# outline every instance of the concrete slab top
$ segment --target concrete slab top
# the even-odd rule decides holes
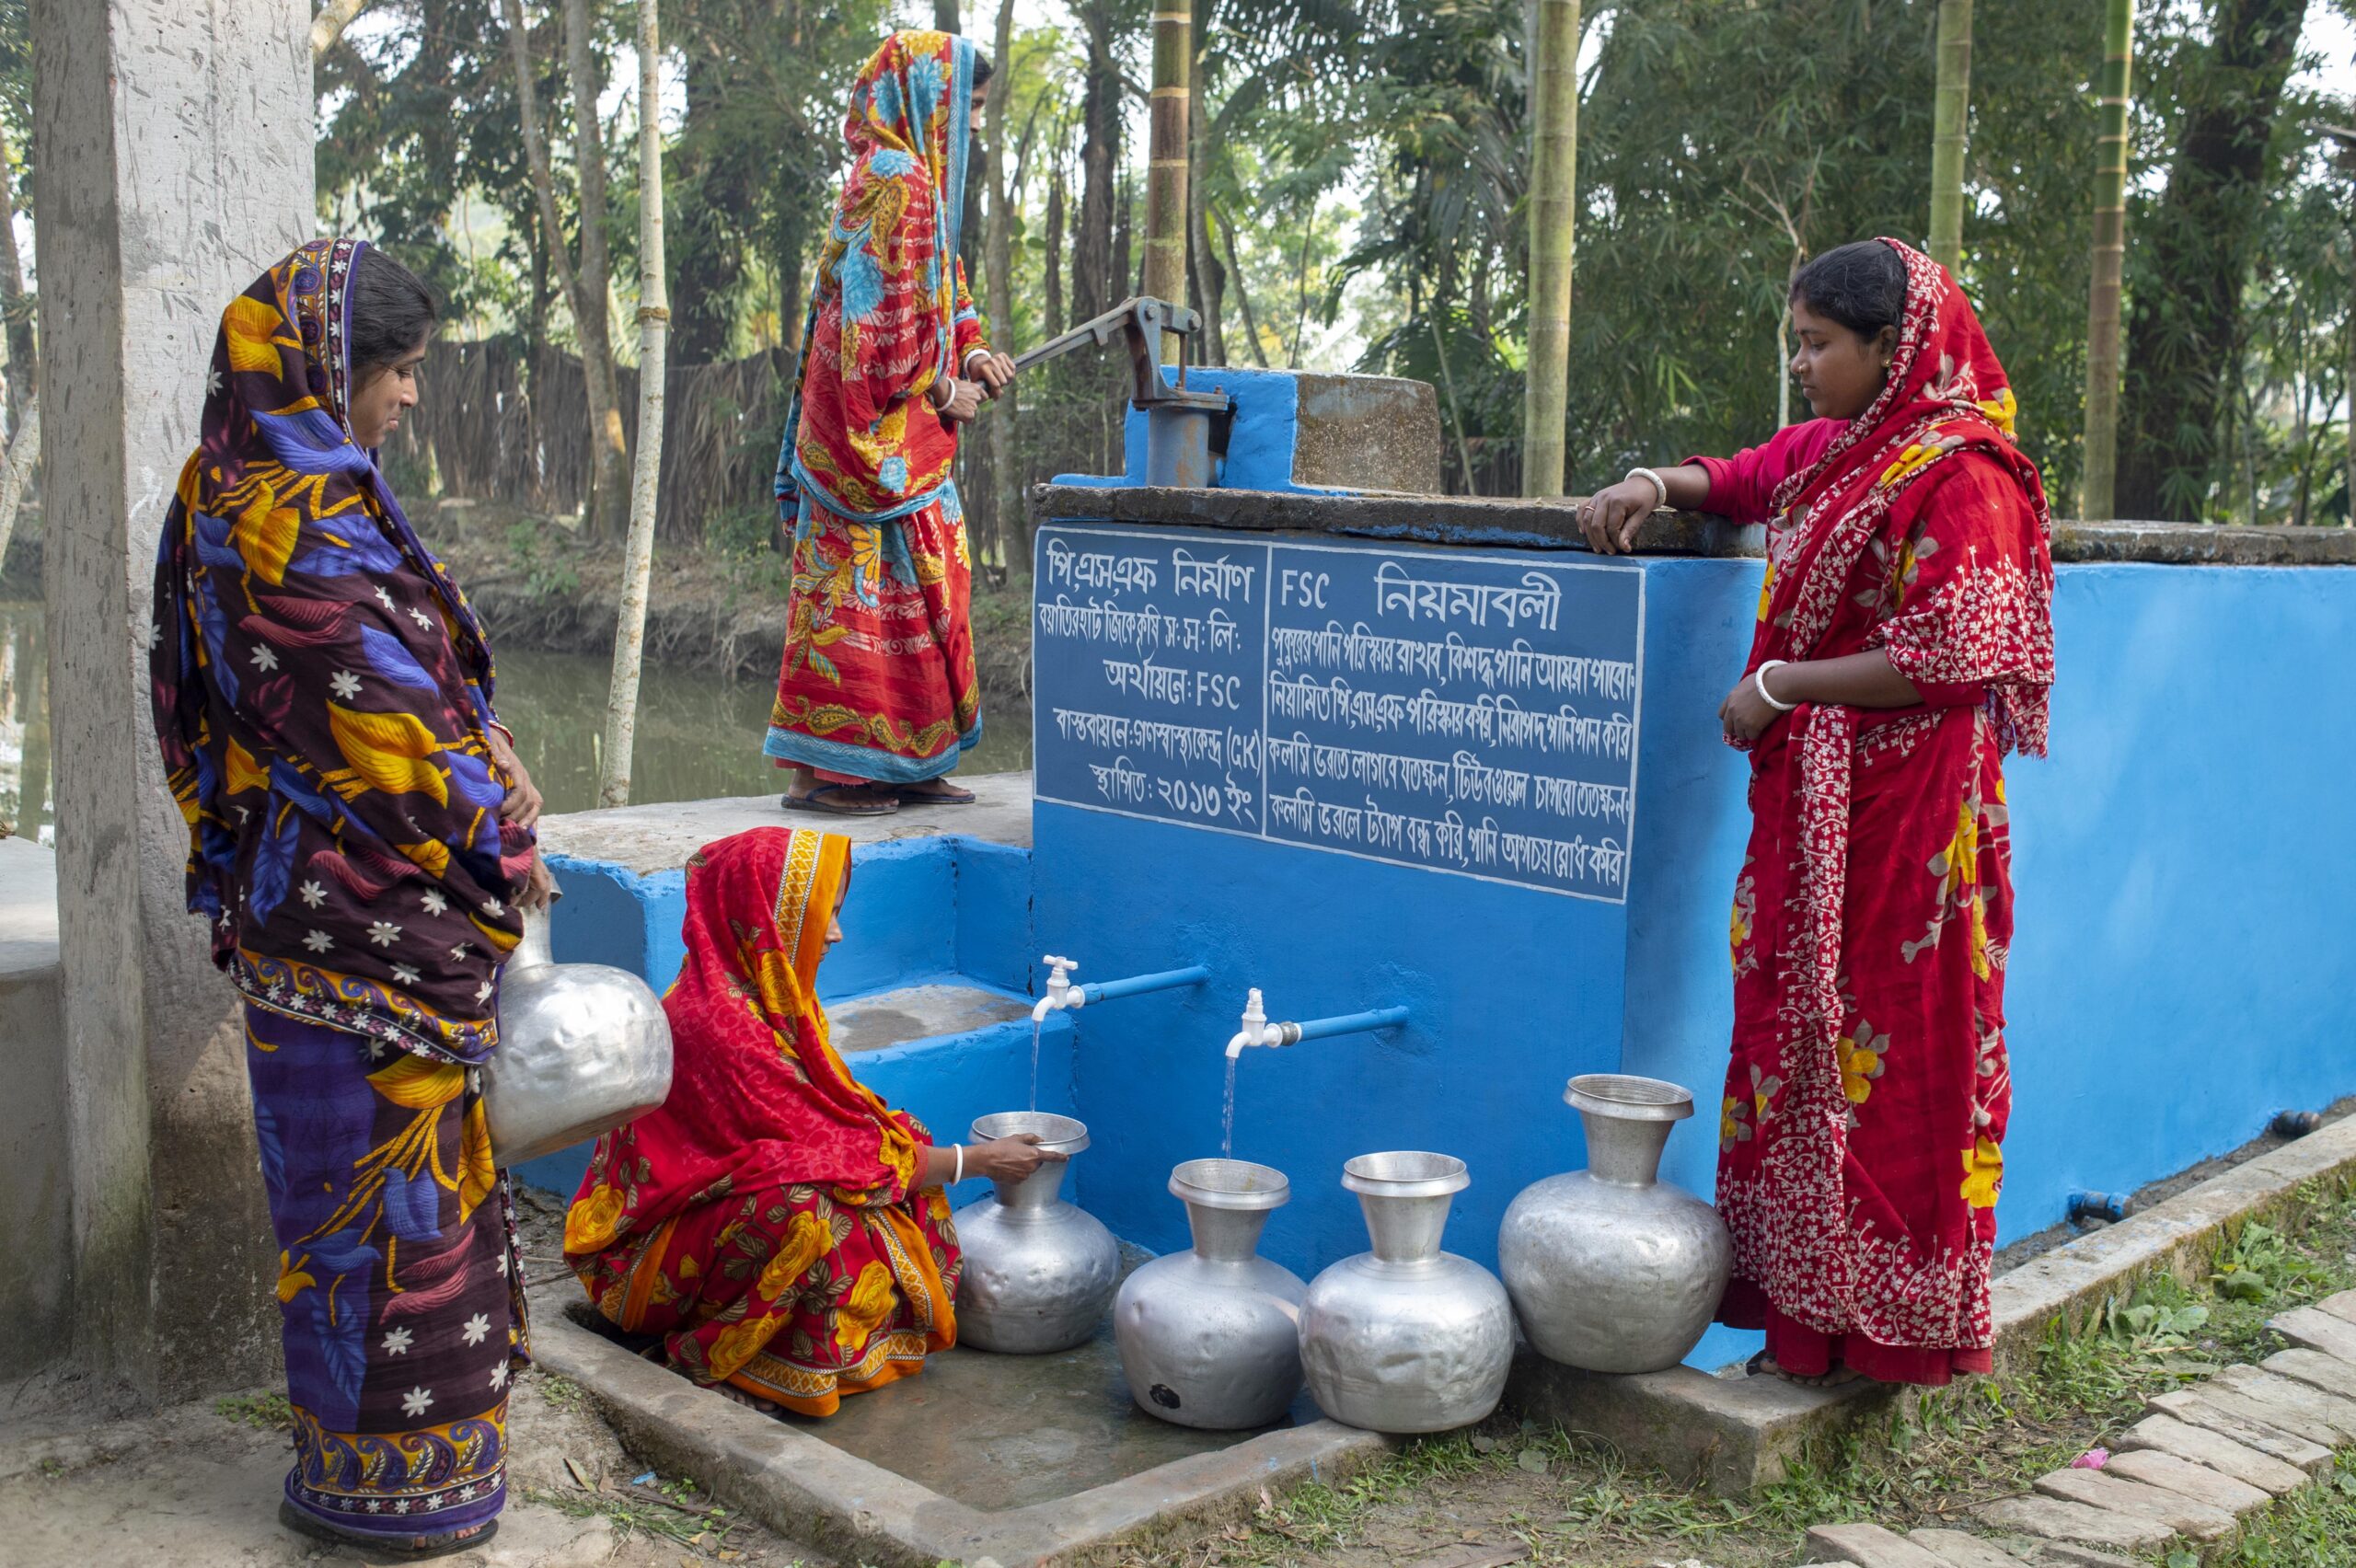
[[[28,839],[11,836],[0,839],[0,979],[21,979],[54,967],[59,963],[59,930],[55,853]]]
[[[1025,1001],[981,987],[941,984],[917,986],[860,997],[828,1005],[827,1017],[831,1043],[838,1053],[847,1056],[916,1041],[964,1032],[1022,1019],[1030,1010]]]
[[[1026,771],[956,778],[978,797],[974,804],[960,806],[909,806],[880,817],[838,816],[782,810],[777,795],[665,802],[546,816],[539,823],[540,845],[547,853],[618,865],[641,876],[679,870],[695,850],[720,838],[761,826],[817,827],[846,836],[857,846],[953,834],[1026,849],[1031,844],[1032,775]],[[785,788],[786,773],[780,771],[780,792]]]

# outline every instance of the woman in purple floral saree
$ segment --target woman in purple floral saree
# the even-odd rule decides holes
[[[408,271],[362,242],[334,238],[300,247],[228,305],[214,351],[199,447],[186,464],[159,545],[150,659],[156,722],[171,788],[191,830],[188,904],[211,922],[213,955],[243,996],[258,1142],[281,1256],[277,1286],[296,1451],[280,1516],[292,1528],[392,1555],[431,1555],[483,1540],[503,1502],[508,1381],[526,1352],[505,1179],[493,1166],[477,1069],[497,1045],[497,974],[521,931],[517,904],[547,895],[532,829],[539,801],[491,711],[492,667],[479,625],[446,572],[411,530],[376,464],[374,451],[410,405],[433,319],[431,297]]]

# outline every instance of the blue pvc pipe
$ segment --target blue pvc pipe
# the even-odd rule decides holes
[[[1209,972],[1206,965],[1128,977],[1109,982],[1091,983],[1079,987],[1084,1005],[1145,993],[1202,983],[1208,979]]]
[[[1404,1005],[1358,1013],[1310,1020],[1294,1026],[1299,1030],[1298,1040],[1305,1040],[1384,1029],[1404,1022],[1410,1011]]]

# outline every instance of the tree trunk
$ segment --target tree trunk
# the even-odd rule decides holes
[[[1532,497],[1563,494],[1565,476],[1569,325],[1574,264],[1577,89],[1576,61],[1580,33],[1579,0],[1541,0],[1536,58],[1532,72],[1529,358],[1524,410],[1522,494]]]
[[[605,231],[607,211],[605,150],[598,110],[604,83],[592,50],[587,0],[565,0],[564,12],[569,70],[574,108],[575,154],[579,192],[580,248],[575,330],[580,340],[590,420],[593,501],[587,519],[593,537],[618,540],[627,525],[627,443],[618,403],[618,379],[611,342],[609,254]]]
[[[1963,173],[1968,125],[1972,0],[1940,0],[1937,17],[1936,60],[1928,253],[1953,273],[1959,266],[1963,200]]]
[[[329,4],[316,16],[310,29],[309,40],[314,61],[322,58],[329,51],[349,24],[366,9],[371,0],[331,0]]]
[[[2105,53],[2100,83],[2100,122],[2097,148],[2085,405],[2081,516],[2087,521],[2109,521],[2114,515],[2119,384],[2120,320],[2134,0],[2105,0]]]
[[[1086,34],[1087,61],[1083,98],[1080,209],[1073,249],[1071,286],[1073,319],[1089,320],[1115,304],[1126,282],[1126,264],[1115,264],[1114,241],[1121,86],[1118,68],[1112,52],[1112,17],[1109,0],[1091,0],[1080,9]]]
[[[4,128],[0,128],[0,317],[5,319],[7,359],[6,408],[10,431],[17,430],[29,403],[37,396],[39,366],[30,303],[26,298],[20,256],[15,240],[16,202],[11,151]]]
[[[28,400],[21,422],[0,462],[0,567],[5,565],[15,523],[28,481],[39,459],[40,433],[39,403],[37,398]]]
[[[587,315],[580,277],[562,235],[560,216],[557,206],[548,146],[539,117],[529,31],[520,0],[502,0],[512,61],[517,82],[519,124],[536,195],[542,242],[535,255],[553,263],[560,288],[577,321]],[[546,341],[544,322],[530,363],[536,376],[533,392],[537,417],[541,390],[536,379]],[[540,487],[553,495],[560,493],[544,474]],[[595,436],[595,401],[592,398],[592,437]],[[584,487],[584,495],[594,490],[594,473],[591,485]]]
[[[1046,210],[1044,249],[1044,317],[1041,327],[1041,340],[1059,335],[1068,322],[1065,310],[1063,261],[1066,222],[1066,188],[1062,167],[1058,165],[1051,173]]]
[[[2126,427],[2119,460],[2115,511],[2130,519],[2197,519],[2222,467],[2223,450],[2217,439],[2240,346],[2239,304],[2251,262],[2251,239],[2268,174],[2268,147],[2305,10],[2305,0],[2220,0],[2208,58],[2187,68],[2193,87],[2166,189],[2145,238],[2151,281],[2138,287],[2130,312],[2122,402]]]
[[[990,134],[986,161],[986,181],[989,189],[989,219],[985,271],[991,345],[1002,351],[1012,352],[1014,333],[1012,265],[1013,198],[1008,176],[1014,107],[1011,61],[1014,0],[1000,0],[993,41],[993,56],[998,64],[997,89],[989,98]],[[1005,542],[1008,567],[1028,569],[1031,534],[1023,510],[1022,489],[1016,468],[1019,397],[1013,388],[1000,397],[987,433],[1001,537]]]
[[[637,445],[630,496],[629,521],[601,764],[600,805],[613,808],[629,803],[635,725],[659,494],[669,319],[665,280],[660,98],[661,52],[657,0],[638,0],[640,161],[640,386]]]
[[[1191,13],[1166,0],[1153,14],[1144,294],[1183,306],[1188,298],[1189,76],[1193,52]],[[1161,352],[1164,363],[1176,363],[1182,349],[1176,334],[1164,333]]]
[[[1211,241],[1208,186],[1208,171],[1211,162],[1210,119],[1200,76],[1201,62],[1196,60],[1187,145],[1188,240],[1194,294],[1203,320],[1199,361],[1207,365],[1224,365],[1230,363],[1223,321],[1227,272]]]
[[[742,160],[713,160],[709,150],[717,138],[714,119],[726,111],[727,86],[721,77],[721,63],[707,51],[691,48],[685,52],[685,129],[679,144],[672,149],[665,186],[681,197],[676,214],[683,223],[678,301],[674,315],[669,350],[680,364],[717,363],[730,357],[744,262],[732,236],[731,215],[754,211],[758,197],[738,175]]]
[[[1270,368],[1245,276],[1241,265],[1232,224],[1222,222],[1219,225],[1219,235],[1226,242],[1228,252],[1227,271],[1234,280],[1239,305],[1253,358],[1260,368]]]

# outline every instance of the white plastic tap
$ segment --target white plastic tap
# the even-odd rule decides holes
[[[1230,1059],[1239,1058],[1243,1048],[1258,1046],[1276,1046],[1289,1043],[1284,1037],[1282,1025],[1270,1025],[1265,1015],[1261,989],[1254,987],[1248,991],[1247,1002],[1241,1019],[1241,1030],[1227,1044],[1226,1055]]]
[[[1051,966],[1051,973],[1045,986],[1045,993],[1033,1009],[1034,1023],[1041,1023],[1050,1012],[1082,1006],[1085,1000],[1084,991],[1071,985],[1069,975],[1079,967],[1074,961],[1052,955],[1044,955],[1042,962]]]

